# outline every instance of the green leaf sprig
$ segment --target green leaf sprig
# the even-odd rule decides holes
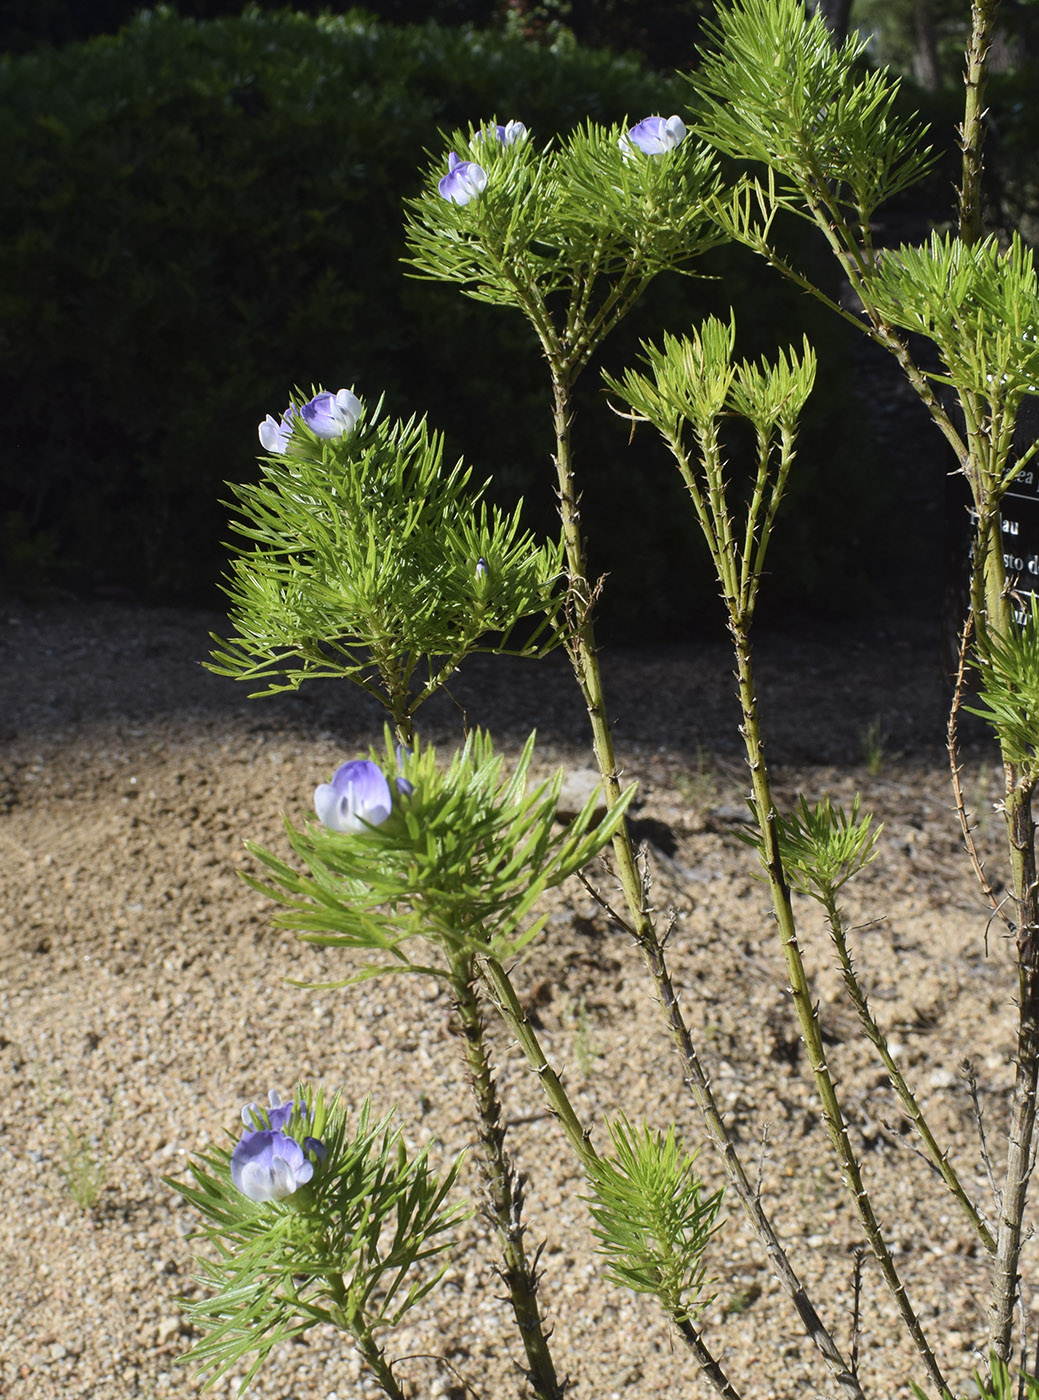
[[[395,1324],[436,1286],[448,1265],[437,1260],[452,1244],[451,1232],[468,1212],[447,1202],[464,1158],[459,1157],[444,1176],[438,1178],[428,1163],[428,1148],[413,1157],[405,1150],[401,1127],[391,1128],[391,1115],[375,1121],[366,1099],[352,1119],[338,1098],[326,1104],[323,1095],[301,1085],[297,1095],[297,1114],[325,1150],[312,1181],[284,1200],[258,1204],[242,1195],[231,1182],[230,1163],[234,1142],[202,1152],[191,1164],[194,1185],[170,1179],[166,1182],[200,1212],[204,1222],[196,1237],[208,1240],[214,1255],[199,1260],[203,1296],[181,1300],[187,1318],[203,1334],[183,1359],[200,1365],[209,1388],[251,1356],[239,1393],[244,1392],[275,1347],[323,1322],[348,1332],[377,1371],[381,1363],[375,1333]]]
[[[1021,780],[1026,787],[1033,787],[1039,779],[1039,599],[1033,594],[1028,599],[1022,622],[1001,633],[990,630],[976,650],[975,660],[981,679],[978,705],[964,707],[987,721],[997,733],[1004,759],[1021,766]]]
[[[423,194],[410,202],[407,229],[410,264],[420,277],[457,283],[466,295],[492,304],[517,307],[530,320],[555,370],[575,379],[596,348],[662,269],[685,269],[694,258],[724,238],[706,211],[721,186],[715,156],[704,146],[688,139],[661,157],[620,149],[625,128],[588,122],[557,147],[538,148],[530,138],[508,146],[482,137],[479,128],[453,132],[449,146],[487,169],[486,190],[462,206],[442,197],[437,185],[446,168],[446,155],[430,165]]]
[[[705,28],[709,44],[699,68],[689,78],[695,131],[711,145],[737,160],[763,163],[780,175],[779,199],[797,213],[797,203],[785,201],[784,193],[794,193],[811,204],[841,212],[864,230],[878,205],[920,179],[932,162],[930,150],[920,146],[927,128],[894,115],[899,83],[883,70],[870,70],[863,61],[865,41],[856,36],[837,46],[819,13],[809,14],[799,0],[740,0],[721,8]]]
[[[486,733],[477,729],[443,767],[434,748],[416,741],[414,752],[395,755],[391,737],[376,761],[411,785],[411,795],[399,796],[387,821],[358,833],[332,831],[314,821],[299,830],[286,820],[289,842],[308,873],[302,874],[272,854],[248,842],[248,849],[268,869],[268,879],[245,876],[248,883],[286,908],[275,920],[314,944],[371,951],[381,955],[348,978],[325,985],[340,986],[388,972],[421,972],[451,978],[453,962],[464,953],[508,959],[520,952],[543,928],[546,917],[533,914],[540,896],[589,862],[611,840],[636,789],[629,787],[599,821],[595,819],[602,795],[594,792],[580,812],[565,826],[556,821],[563,769],[548,780],[528,788],[535,735],[529,737],[510,776],[503,773],[503,761]],[[418,962],[406,945],[423,947]]]
[[[792,887],[831,908],[838,890],[875,858],[877,842],[883,829],[882,825],[874,826],[872,813],[859,818],[860,796],[856,794],[849,814],[828,795],[812,806],[802,794],[799,799],[799,808],[786,815],[776,814],[776,828],[784,871]],[[761,851],[760,837],[756,831],[744,836]]]
[[[684,1154],[671,1124],[664,1133],[646,1127],[634,1128],[623,1115],[608,1125],[614,1152],[597,1158],[589,1170],[593,1194],[588,1200],[601,1253],[606,1257],[609,1277],[632,1290],[657,1296],[675,1319],[694,1320],[712,1300],[702,1295],[707,1284],[703,1257],[707,1244],[717,1228],[723,1191],[707,1195],[695,1168],[696,1153]]]

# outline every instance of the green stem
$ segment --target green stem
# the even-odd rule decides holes
[[[599,1160],[590,1140],[590,1132],[584,1128],[559,1078],[544,1052],[529,1019],[521,1005],[506,971],[500,962],[489,956],[481,959],[481,967],[486,977],[498,1008],[529,1063],[539,1078],[552,1110],[585,1171],[590,1174]]]
[[[751,649],[745,623],[736,611],[738,600],[727,599],[737,667],[738,689],[743,720],[742,729],[752,784],[753,803],[762,840],[762,852],[797,1018],[831,1141],[842,1168],[845,1183],[857,1208],[862,1226],[908,1331],[934,1384],[943,1397],[949,1390],[912,1307],[874,1213],[848,1133],[827,1061],[820,1027],[800,949],[789,890],[780,855],[776,817],[763,750],[751,662]]]
[[[768,194],[755,184],[759,207],[767,220],[764,232],[753,227],[748,186],[743,212],[722,208],[718,211],[723,226],[731,236],[764,258],[778,272],[893,355],[910,384],[953,450],[962,469],[967,463],[968,449],[955,425],[899,334],[879,315],[869,296],[869,272],[872,254],[867,255],[859,246],[840,214],[825,206],[817,192],[808,186],[802,186],[800,192],[813,218],[848,278],[852,289],[862,304],[868,319],[828,297],[824,291],[779,254],[767,240],[771,221],[766,215],[771,202],[774,209],[774,175],[770,170]]]
[[[385,1394],[392,1400],[408,1400],[407,1394],[397,1383],[383,1351],[375,1339],[364,1318],[363,1310],[353,1302],[341,1277],[333,1276],[329,1280],[329,1290],[335,1303],[336,1311],[341,1319],[341,1327],[352,1336],[357,1349]]]
[[[567,1384],[558,1380],[542,1321],[537,1296],[538,1280],[536,1268],[527,1261],[523,1243],[523,1181],[514,1170],[505,1148],[505,1131],[501,1121],[501,1106],[485,1043],[483,1020],[474,987],[474,959],[467,954],[452,959],[452,981],[477,1113],[477,1124],[490,1217],[495,1229],[504,1264],[503,1275],[527,1360],[526,1375],[537,1400],[562,1400]]]
[[[590,1139],[590,1132],[584,1128],[557,1074],[545,1054],[504,968],[497,960],[487,957],[481,960],[481,965],[499,1010],[540,1081],[551,1108],[587,1175],[593,1180],[599,1157]],[[740,1396],[682,1307],[668,1309],[671,1318],[705,1374],[723,1400],[740,1400]],[[862,1400],[861,1392],[855,1391],[852,1400]]]
[[[688,1082],[738,1197],[758,1232],[779,1279],[790,1296],[808,1334],[832,1370],[848,1400],[864,1400],[860,1385],[807,1295],[746,1174],[718,1107],[669,980],[665,955],[648,908],[644,882],[639,871],[626,821],[612,840],[616,868],[629,913],[629,931],[641,949],[657,985],[668,989],[664,996],[671,1030],[682,1057]],[[618,771],[608,719],[591,609],[591,597],[571,455],[569,383],[553,365],[553,398],[558,492],[570,583],[571,617],[570,655],[589,716],[595,752],[608,804],[616,801],[620,794]],[[541,1054],[537,1040],[516,1003],[505,1017],[538,1074],[567,1134],[582,1160],[591,1149],[561,1086]],[[503,986],[492,977],[504,1008],[510,1006]]]
[[[981,188],[983,165],[985,98],[989,51],[994,31],[998,0],[972,0],[972,28],[966,56],[967,63],[964,79],[966,89],[964,119],[959,131],[962,154],[961,181],[958,194],[959,239],[968,246],[977,242],[982,235]]]
[[[1032,810],[1033,785],[1004,749],[1004,811],[1015,913],[1015,935],[1018,970],[1018,1021],[1014,1079],[994,1269],[989,1346],[1008,1365],[1013,1355],[1014,1314],[1019,1294],[1019,1271],[1023,1220],[1032,1165],[1039,1072],[1039,899],[1036,852],[1036,831]],[[983,433],[972,434],[972,453],[967,474],[975,500],[976,526],[971,592],[977,647],[983,654],[990,634],[1008,634],[1014,624],[1003,559],[999,509],[1004,465]]]
[[[924,1143],[928,1156],[961,1207],[986,1250],[995,1253],[996,1242],[961,1183],[945,1152],[941,1151],[917,1101],[892,1056],[885,1036],[873,1017],[868,1001],[858,981],[848,948],[843,915],[831,891],[824,899],[828,923],[837,953],[846,988],[867,1037],[876,1049],[888,1075],[889,1081]]]
[[[719,1110],[710,1085],[689,1034],[662,948],[655,942],[644,951],[666,1012],[673,1039],[678,1049],[684,1068],[684,1077],[724,1164],[728,1178],[763,1245],[775,1274],[790,1297],[809,1337],[833,1371],[835,1380],[849,1400],[865,1400],[854,1370],[845,1359],[819,1316],[762,1206],[758,1191],[750,1182]]]

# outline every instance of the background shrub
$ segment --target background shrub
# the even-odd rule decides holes
[[[564,45],[553,50],[470,28],[392,27],[356,13],[335,18],[261,12],[201,23],[162,11],[143,14],[117,36],[0,60],[0,358],[9,422],[0,469],[0,537],[8,584],[26,593],[51,580],[72,588],[121,589],[149,598],[212,603],[224,560],[224,481],[251,475],[258,420],[283,408],[291,384],[351,385],[400,414],[425,410],[504,502],[525,494],[533,526],[555,529],[547,460],[551,442],[543,370],[524,322],[404,275],[401,202],[417,189],[426,149],[440,150],[438,131],[493,115],[522,117],[541,139],[589,116],[602,122],[682,109],[684,88],[630,59]],[[722,249],[704,267],[721,281],[665,278],[608,351],[614,366],[637,352],[638,339],[737,303],[742,353],[760,353],[809,329],[825,370],[805,430],[797,491],[812,510],[788,517],[777,538],[773,609],[815,601],[841,613],[876,602],[898,542],[889,528],[891,487],[870,463],[848,371],[849,334],[738,251]],[[717,615],[697,539],[674,472],[644,432],[629,449],[626,427],[604,410],[594,367],[587,373],[576,430],[584,469],[585,513],[596,568],[611,573],[606,621],[644,636],[651,616],[665,636],[680,634]]]

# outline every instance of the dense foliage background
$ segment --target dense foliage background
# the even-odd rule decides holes
[[[9,417],[0,464],[0,575],[9,589],[123,590],[154,599],[216,602],[226,535],[225,483],[252,473],[258,420],[283,408],[291,385],[348,386],[402,414],[425,411],[505,503],[525,495],[531,525],[556,530],[547,456],[551,443],[544,378],[532,339],[519,316],[474,305],[446,287],[405,277],[401,201],[416,190],[428,150],[441,154],[439,131],[493,115],[522,118],[541,139],[590,117],[607,122],[684,109],[684,86],[639,58],[586,48],[561,21],[581,20],[577,4],[516,6],[512,26],[395,25],[357,12],[329,17],[257,9],[200,21],[168,9],[143,13],[116,34],[54,48],[23,36],[23,49],[0,62],[0,370]],[[894,506],[901,483],[870,447],[869,414],[854,393],[853,335],[736,250],[718,250],[702,268],[715,279],[663,278],[607,350],[612,367],[637,354],[639,339],[736,305],[743,353],[759,354],[808,330],[824,367],[804,432],[793,503],[775,542],[772,613],[797,605],[846,614],[929,584],[911,573],[906,545],[921,523]],[[617,630],[677,636],[719,616],[676,474],[645,432],[635,437],[606,410],[594,366],[587,374],[576,429],[594,567],[610,574],[605,620]],[[1023,114],[1001,137],[1033,153],[1039,148]],[[240,9],[229,0],[183,0],[182,10]],[[91,11],[121,20],[122,0],[97,0]],[[948,216],[948,171],[929,193]],[[467,15],[467,0],[442,0],[446,19]],[[84,9],[49,0],[37,10],[79,15]],[[7,0],[0,31],[10,35],[18,0]],[[673,2],[676,22],[693,23],[696,7]],[[619,22],[631,5],[601,6]]]

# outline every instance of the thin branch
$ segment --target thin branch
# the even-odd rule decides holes
[[[861,1314],[861,1288],[863,1264],[867,1252],[862,1246],[854,1249],[852,1331],[851,1364],[854,1373],[858,1375]]]
[[[998,1212],[1002,1212],[1002,1192],[997,1183],[993,1164],[989,1150],[978,1092],[976,1071],[972,1062],[965,1058],[961,1065],[961,1072],[966,1081],[973,1108],[974,1115],[979,1137],[981,1154],[994,1203]]]
[[[472,957],[464,955],[453,962],[452,982],[477,1114],[477,1125],[487,1197],[488,1215],[497,1236],[504,1266],[501,1271],[528,1363],[524,1373],[538,1400],[562,1400],[568,1383],[558,1380],[538,1302],[538,1278],[536,1262],[528,1262],[523,1242],[523,1178],[514,1169],[505,1148],[505,1129],[501,1121],[500,1101],[485,1042],[483,1019],[473,983],[474,969]]]
[[[925,1146],[927,1159],[940,1175],[966,1216],[972,1228],[988,1252],[995,1253],[996,1241],[961,1182],[945,1151],[939,1147],[920,1106],[892,1055],[886,1037],[874,1018],[867,998],[858,980],[847,943],[847,936],[841,911],[831,893],[824,901],[829,929],[838,957],[846,989],[867,1038],[876,1050],[886,1072],[889,1082]]]
[[[446,1357],[433,1353],[409,1353],[393,1360],[390,1364],[390,1369],[412,1360],[429,1360],[434,1361],[446,1367],[456,1378],[466,1392],[476,1400],[482,1400],[480,1393],[469,1383],[458,1369]]]

